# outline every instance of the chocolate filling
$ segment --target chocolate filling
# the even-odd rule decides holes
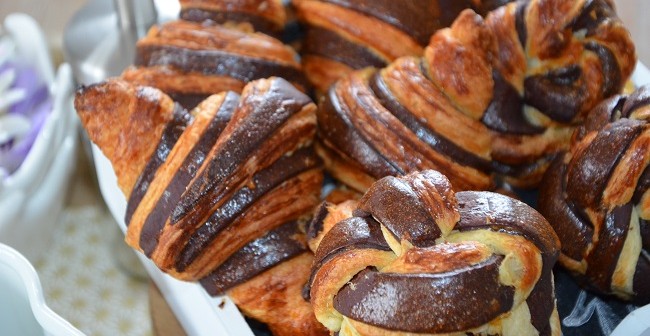
[[[626,239],[630,223],[631,215],[633,206],[630,203],[613,209],[606,217],[602,227],[599,232],[598,245],[586,259],[588,266],[586,275],[590,280],[590,285],[601,291],[606,293],[611,292],[611,281]]]
[[[582,153],[573,159],[568,169],[567,196],[581,208],[598,208],[598,204],[611,175],[616,165],[626,150],[643,128],[643,122],[627,119],[622,119],[610,125],[599,133]]]
[[[175,224],[182,219],[190,221],[200,220],[207,216],[213,205],[214,199],[213,190],[240,167],[251,154],[292,116],[300,111],[311,102],[310,98],[300,92],[285,80],[281,78],[275,78],[265,93],[254,90],[247,96],[242,96],[239,106],[233,117],[240,115],[239,111],[244,111],[242,106],[246,106],[250,109],[242,116],[238,126],[220,148],[214,153],[203,172],[185,192],[173,211],[170,223]],[[184,218],[191,214],[192,218]]]
[[[192,121],[192,116],[184,109],[178,105],[174,105],[173,117],[164,130],[160,141],[155,151],[137,180],[128,200],[125,218],[126,225],[130,224],[132,216],[148,190],[150,184],[153,180],[158,169],[164,162],[172,149],[185,129]]]
[[[299,150],[290,156],[282,156],[270,166],[256,173],[251,180],[254,187],[245,186],[235,192],[230,199],[210,215],[209,219],[193,233],[177,258],[175,266],[179,272],[183,272],[219,234],[239,216],[257,201],[261,197],[285,181],[317,165],[318,161],[312,147],[307,147]]]
[[[579,113],[587,96],[585,90],[584,84],[581,79],[582,75],[582,71],[580,67],[576,65],[571,65],[550,71],[545,74],[536,75],[527,77],[524,81],[525,96],[524,99],[527,104],[536,108],[542,113],[554,120],[565,123],[571,122],[575,116]]]
[[[474,230],[488,230],[522,236],[531,241],[540,250],[544,264],[553,265],[557,259],[560,247],[559,241],[552,228],[543,216],[526,204],[506,196],[497,193],[487,192],[464,191],[456,193],[460,218],[454,229],[462,232]]]
[[[338,97],[335,91],[336,85],[340,85],[340,83],[331,87],[327,96],[320,105],[318,112],[318,124],[320,136],[333,144],[338,149],[360,164],[363,170],[377,179],[389,175],[403,175],[402,171],[388,160],[379,154],[356,130],[350,121],[348,108],[340,102]]]
[[[523,113],[524,107],[524,102],[514,87],[504,79],[498,71],[493,71],[494,89],[493,99],[485,111],[481,121],[491,129],[501,133],[523,135],[530,135],[543,133],[545,129],[541,127],[533,125],[528,121]]]
[[[650,187],[650,166],[646,166],[643,172],[639,178],[635,191],[632,198],[632,203],[636,204],[640,203],[642,196],[647,192]]]
[[[381,68],[387,65],[386,61],[381,56],[377,55],[364,46],[346,39],[333,31],[318,27],[309,27],[307,33],[302,50],[304,54],[309,54],[322,56],[331,59],[349,66],[354,69],[359,69],[370,66]]]
[[[171,45],[145,45],[138,47],[135,63],[136,66],[145,66],[168,65],[173,66],[185,72],[195,72],[207,75],[228,76],[246,82],[258,79],[279,76],[304,87],[308,87],[306,79],[300,69],[295,67],[263,59],[230,53],[219,50],[197,50]]]
[[[464,0],[442,0],[438,1],[424,0],[404,0],[400,1],[388,0],[325,0],[323,1],[351,9],[376,18],[389,24],[413,37],[420,45],[425,46],[428,44],[430,38],[438,29],[449,26],[455,19],[462,10],[470,7],[472,1]]]
[[[359,273],[345,286],[339,291],[334,300],[334,308],[342,314],[352,319],[385,329],[419,333],[446,333],[462,331],[480,326],[492,320],[512,307],[515,288],[501,285],[499,281],[499,267],[503,259],[503,256],[492,256],[483,262],[458,270],[435,274],[411,274],[383,273],[367,269]]]
[[[526,14],[528,7],[528,1],[518,1],[516,5],[515,18],[515,25],[519,41],[522,46],[522,49],[526,50],[527,41],[527,37]]]
[[[198,142],[197,142],[184,160],[178,171],[176,172],[158,201],[155,206],[147,217],[141,231],[139,244],[145,254],[150,257],[158,243],[158,239],[161,231],[170,215],[173,208],[179,200],[185,189],[194,177],[196,173],[201,166],[206,156],[229,121],[236,107],[239,100],[239,95],[229,92],[208,126],[205,130]]]
[[[620,89],[622,85],[621,71],[615,55],[605,46],[595,42],[591,41],[585,44],[585,49],[594,52],[600,60],[604,81],[601,92],[603,97],[609,97],[617,93]]]
[[[251,242],[246,245],[233,255],[224,263],[214,271],[204,278],[200,280],[201,285],[212,296],[222,295],[228,290],[250,279],[285,260],[287,260],[306,251],[306,246],[299,238],[301,234],[299,226],[297,222],[293,221],[283,225],[273,230],[269,231],[266,235]]]
[[[408,239],[414,246],[421,247],[432,246],[441,235],[440,229],[416,192],[406,182],[401,179],[390,176],[378,181],[373,185],[359,202],[358,209],[372,215],[372,217],[384,226],[399,240]]]
[[[582,126],[577,129],[575,137],[575,140],[579,141],[585,137],[589,132],[601,130],[610,123],[620,119],[621,115],[620,114],[627,98],[619,95],[617,95],[604,101],[598,105],[592,110]]]
[[[563,154],[552,163],[547,172],[541,185],[538,201],[538,206],[539,210],[549,222],[563,243],[561,246],[563,254],[574,260],[579,261],[583,260],[585,251],[587,251],[593,236],[593,228],[590,222],[584,218],[577,212],[565,201],[564,194],[566,189],[565,180],[567,166],[563,162]]]
[[[600,25],[607,21],[617,17],[615,12],[605,0],[590,0],[585,2],[585,5],[579,16],[578,15],[570,25],[569,23],[569,29],[575,32],[585,29],[587,37],[594,35]]]
[[[314,264],[313,262],[311,280],[320,267],[336,256],[351,250],[362,248],[379,250],[384,251],[391,251],[380,229],[380,224],[371,218],[350,217],[336,224],[325,236],[315,254]]]
[[[629,96],[625,104],[622,109],[622,117],[628,117],[635,111],[640,108],[650,106],[650,85],[645,85],[638,89],[633,93]]]
[[[553,264],[544,264],[542,270],[540,277],[526,300],[531,316],[531,323],[539,332],[539,336],[551,336],[551,330],[550,319],[555,307],[555,298],[552,280],[553,280],[553,274],[552,272]]]
[[[199,22],[212,21],[218,24],[222,24],[228,22],[249,23],[254,27],[255,31],[259,31],[272,36],[277,36],[282,27],[267,19],[261,16],[243,12],[211,10],[200,8],[183,8],[180,13],[180,18],[187,21]]]
[[[324,227],[324,222],[329,214],[329,208],[332,204],[325,201],[320,204],[317,209],[313,218],[309,224],[307,228],[307,239],[311,240],[317,237],[322,231]]]
[[[195,108],[200,103],[210,96],[210,94],[194,93],[166,92],[173,100],[182,106],[189,111]]]
[[[437,152],[444,154],[459,164],[471,167],[484,172],[489,172],[491,169],[491,162],[463,149],[444,137],[438,134],[416,118],[401,104],[397,100],[392,94],[378,71],[371,78],[369,82],[370,88],[381,104],[417,136],[419,139],[427,144]],[[423,74],[428,73],[423,70]]]
[[[633,281],[633,288],[635,296],[634,299],[634,303],[640,306],[645,305],[650,303],[650,281],[648,281],[648,276],[650,273],[650,255],[647,250],[641,252],[636,268]]]

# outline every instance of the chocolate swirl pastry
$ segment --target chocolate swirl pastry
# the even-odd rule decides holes
[[[312,84],[321,92],[325,92],[337,79],[354,70],[370,66],[383,67],[399,57],[409,55],[420,56],[432,35],[441,28],[448,27],[463,9],[472,8],[481,14],[513,0],[405,0],[400,1],[388,0],[293,0],[299,20],[306,26],[306,35],[302,52],[305,71]]]
[[[556,159],[547,173],[541,186],[539,208],[555,229],[563,242],[560,263],[575,274],[579,282],[590,289],[644,305],[650,303],[650,175],[650,87],[646,86],[629,96],[615,96],[596,107],[583,127],[576,131],[570,151]]]
[[[292,49],[276,39],[261,33],[255,33],[229,27],[214,25],[214,26],[179,20],[152,27],[147,35],[137,43],[135,66],[129,68],[122,74],[122,78],[138,85],[157,87],[189,110],[212,94],[228,91],[241,92],[245,84],[256,79],[278,76],[286,79],[303,91],[307,91],[307,82],[301,70],[297,55]]]
[[[457,190],[488,190],[503,182],[521,187],[531,187],[538,184],[554,155],[568,146],[573,129],[597,103],[619,91],[631,73],[635,64],[635,51],[629,35],[606,0],[533,0],[508,4],[489,13],[484,19],[469,10],[463,11],[450,28],[440,30],[433,36],[422,57],[403,57],[381,70],[361,70],[347,76],[333,85],[319,107],[319,135],[323,142],[319,150],[332,174],[341,181],[362,192],[374,181],[386,175],[403,175],[416,170],[435,169],[445,174]]]
[[[284,28],[287,19],[287,15],[282,0],[180,0],[181,9],[180,18],[187,21],[204,22],[208,21],[213,23],[220,24],[251,25],[250,30],[258,31],[275,36],[280,34]]]
[[[430,170],[408,174],[401,178],[385,177],[374,184],[362,198],[350,217],[340,221],[325,233],[318,247],[312,273],[310,296],[317,319],[331,331],[343,335],[467,334],[472,335],[561,335],[559,319],[555,304],[552,268],[559,254],[559,241],[549,224],[539,213],[519,201],[491,192],[453,192],[449,181],[440,173]],[[326,231],[330,217],[344,217],[350,206],[325,206],[312,224],[315,232]]]
[[[308,97],[279,77],[247,83],[240,95],[230,92],[210,96],[189,113],[157,89],[133,85],[118,78],[80,89],[75,100],[75,107],[90,137],[113,164],[121,188],[128,200],[125,222],[128,226],[126,240],[129,245],[148,256],[162,270],[179,279],[200,282],[212,296],[227,293],[245,313],[268,324],[276,335],[321,334],[325,331],[315,320],[310,306],[300,294],[308,279],[312,256],[307,249],[304,226],[318,202],[323,178],[321,164],[311,145],[316,131],[315,106]]]

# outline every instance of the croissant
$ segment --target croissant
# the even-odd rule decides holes
[[[317,319],[331,331],[343,335],[397,335],[428,334],[509,335],[561,335],[555,300],[552,268],[559,254],[559,241],[549,224],[539,213],[519,201],[491,192],[454,192],[449,181],[440,173],[430,170],[399,177],[385,177],[374,183],[352,211],[350,204],[323,206],[308,229],[320,237],[310,282],[310,297]]]
[[[449,26],[461,11],[466,8],[472,8],[483,14],[513,0],[463,0],[459,1],[415,0],[398,1],[384,0],[363,1],[337,0],[293,0],[298,19],[307,27],[301,53],[306,74],[312,84],[321,92],[325,92],[337,79],[354,70],[370,66],[383,67],[399,57],[408,55],[421,56],[431,36],[439,29]]]
[[[629,35],[606,0],[534,0],[511,3],[490,12],[484,20],[470,10],[463,11],[450,27],[439,31],[433,36],[422,57],[402,57],[381,70],[367,69],[354,72],[334,84],[319,105],[318,118],[321,145],[318,149],[332,175],[357,190],[364,191],[376,180],[387,175],[403,175],[416,170],[435,169],[446,175],[457,190],[491,190],[502,183],[526,188],[536,186],[553,157],[568,146],[572,132],[590,110],[601,100],[618,92],[631,74],[635,64],[634,46]]]
[[[189,110],[212,94],[229,91],[240,92],[246,83],[256,79],[278,76],[283,77],[303,91],[307,90],[307,82],[301,70],[301,66],[297,60],[297,55],[291,48],[274,38],[261,33],[255,33],[218,25],[211,26],[192,22],[179,20],[152,27],[146,36],[137,42],[135,66],[127,68],[122,75],[123,79],[138,85],[157,87]]]
[[[643,305],[650,303],[650,191],[650,168],[650,87],[645,86],[629,96],[616,96],[598,105],[590,115],[585,124],[576,131],[571,149],[563,156],[558,157],[545,175],[540,191],[539,209],[545,215],[560,237],[563,244],[560,259],[561,265],[573,272],[583,285],[600,293],[611,295]]]
[[[304,227],[319,199],[323,177],[321,164],[311,145],[316,129],[315,106],[308,97],[280,78],[252,81],[244,87],[241,96],[233,92],[222,93],[210,96],[189,113],[156,88],[139,86],[117,79],[81,88],[75,98],[75,107],[91,140],[96,143],[114,166],[119,185],[128,200],[125,221],[128,227],[126,238],[128,244],[148,256],[162,270],[179,279],[200,282],[212,296],[228,293],[245,313],[267,324],[276,335],[317,335],[325,332],[314,318],[312,309],[302,297],[302,288],[308,279],[312,256],[307,247]]]
[[[280,34],[284,28],[287,20],[287,15],[282,0],[180,0],[181,9],[180,14],[180,18],[187,21],[202,22],[208,21],[219,24],[247,24],[251,26],[251,30],[258,31],[269,35],[276,36]]]

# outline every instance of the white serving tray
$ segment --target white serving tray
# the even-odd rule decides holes
[[[151,277],[157,284],[163,295],[188,335],[230,335],[237,336],[241,335],[252,336],[252,331],[235,305],[226,297],[210,297],[199,284],[179,281],[163,273],[145,256],[137,254]],[[111,212],[122,230],[126,230],[124,222],[126,203],[125,198],[117,185],[117,180],[112,167],[108,160],[93,143],[92,150],[101,192]],[[638,86],[650,83],[650,71],[644,65],[639,62],[632,77],[634,83]],[[226,302],[223,308],[219,308],[222,302]]]

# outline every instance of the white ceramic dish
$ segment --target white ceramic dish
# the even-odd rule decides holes
[[[43,292],[37,273],[27,259],[13,248],[0,243],[0,328],[2,335],[42,335],[65,336],[82,336],[83,334],[49,308],[44,301]]]
[[[205,335],[209,334],[222,335],[253,335],[250,328],[234,304],[227,298],[211,298],[198,284],[182,282],[163,273],[150,261],[143,256],[138,254],[149,274],[153,278],[182,325],[189,335]],[[111,163],[93,143],[93,155],[102,194],[112,214],[124,232],[125,230],[124,217],[126,206],[126,200],[117,186],[117,181]],[[650,84],[650,71],[643,64],[639,62],[632,79],[636,85]],[[226,302],[223,309],[218,307],[222,301]],[[635,334],[619,334],[621,335],[635,336]]]
[[[47,83],[54,98],[53,108],[26,159],[17,171],[8,178],[0,182],[0,241],[17,249],[33,262],[47,247],[58,214],[61,210],[71,175],[74,167],[77,142],[77,121],[72,103],[72,95],[74,89],[70,67],[65,64],[60,67],[55,77],[51,60],[43,34],[38,25],[31,17],[23,14],[11,14],[5,20],[5,28],[16,44],[19,55],[29,63],[34,64],[39,74]]]

